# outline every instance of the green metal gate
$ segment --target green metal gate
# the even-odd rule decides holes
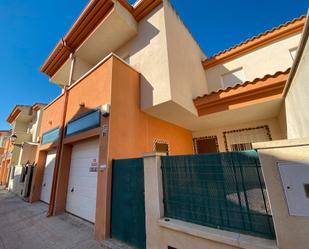
[[[264,182],[258,155],[256,151],[245,151],[241,152],[217,153],[210,154],[186,156],[171,156],[162,158],[162,165],[164,196],[165,217],[177,219],[220,229],[238,232],[273,239],[275,238],[272,218],[267,200],[266,188]]]
[[[111,226],[111,234],[113,238],[140,249],[146,249],[145,213],[144,181],[144,175],[143,158],[135,158],[137,159],[113,160],[112,201]]]

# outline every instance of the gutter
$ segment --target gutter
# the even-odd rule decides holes
[[[283,94],[283,98],[285,99],[288,93],[295,75],[296,73],[302,57],[305,47],[309,37],[309,19],[308,21],[309,15],[309,10],[308,8],[307,15],[307,16],[301,39],[300,42],[297,53],[288,78]]]
[[[62,155],[63,149],[64,144],[63,143],[65,136],[66,116],[68,107],[69,93],[69,86],[70,86],[72,82],[72,78],[74,70],[74,55],[72,52],[69,57],[73,58],[71,66],[70,75],[69,81],[67,86],[65,86],[63,95],[64,95],[65,100],[64,101],[64,105],[62,113],[62,118],[61,123],[59,140],[57,148],[56,155],[55,165],[53,178],[51,192],[50,203],[47,215],[47,217],[53,216],[55,212],[55,206],[56,194],[58,182],[58,177],[61,164]]]
[[[60,130],[60,135],[56,153],[55,167],[54,170],[52,185],[51,192],[50,203],[47,215],[47,217],[53,216],[54,214],[55,202],[56,196],[56,192],[58,180],[59,171],[61,162],[63,146],[63,142],[65,133],[65,123],[67,110],[68,104],[68,99],[69,95],[68,92],[68,88],[69,87],[65,86],[64,93],[65,103],[64,101],[64,106],[62,114],[62,118]]]

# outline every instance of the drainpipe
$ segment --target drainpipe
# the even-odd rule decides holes
[[[63,141],[65,137],[65,129],[66,123],[65,125],[67,111],[68,103],[69,93],[68,89],[71,84],[73,81],[73,75],[75,60],[72,52],[70,56],[70,57],[72,61],[71,62],[70,75],[68,84],[64,88],[64,108],[63,108],[61,124],[60,131],[59,139],[56,154],[55,165],[51,192],[50,203],[47,215],[47,217],[53,216],[54,214],[55,203],[56,197],[56,192],[58,180],[59,171],[61,162],[63,147]]]

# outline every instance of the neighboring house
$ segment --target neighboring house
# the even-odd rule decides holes
[[[6,140],[9,135],[10,137],[10,131],[8,130],[0,130],[0,156],[2,157],[5,150],[5,140]]]
[[[12,135],[10,138],[11,147],[10,150],[11,158],[8,167],[10,167],[9,175],[9,179],[5,182],[10,190],[20,195],[23,195],[23,190],[21,187],[23,182],[20,176],[26,171],[22,169],[28,165],[34,165],[35,161],[35,157],[37,152],[37,148],[39,140],[38,132],[39,132],[42,115],[42,110],[45,105],[40,103],[36,103],[33,105],[16,105],[10,114],[7,119],[7,121],[12,127]]]
[[[0,132],[0,183],[1,185],[6,182],[5,181],[7,177],[8,173],[8,167],[10,159],[9,146],[10,148],[9,140],[10,142],[11,131],[7,130],[3,130],[1,131]]]
[[[88,5],[66,35],[57,45],[45,62],[41,69],[53,83],[58,84],[63,90],[62,94],[44,108],[40,132],[41,142],[38,149],[35,174],[30,201],[41,200],[49,204],[49,216],[66,211],[95,223],[95,238],[100,239],[109,237],[112,159],[140,157],[146,151],[164,152],[173,155],[214,152],[235,151],[250,149],[252,143],[286,138],[282,116],[283,93],[300,39],[306,17],[301,17],[251,39],[207,59],[168,1],[154,0],[142,0],[131,6],[126,1],[92,0]]]

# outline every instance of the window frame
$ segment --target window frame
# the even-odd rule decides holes
[[[238,129],[233,130],[225,131],[223,133],[225,148],[227,152],[231,152],[230,151],[227,139],[227,134],[232,133],[241,132],[250,130],[265,129],[267,133],[267,135],[269,139],[269,141],[273,141],[270,129],[268,125],[263,125],[261,126],[253,127]]]

